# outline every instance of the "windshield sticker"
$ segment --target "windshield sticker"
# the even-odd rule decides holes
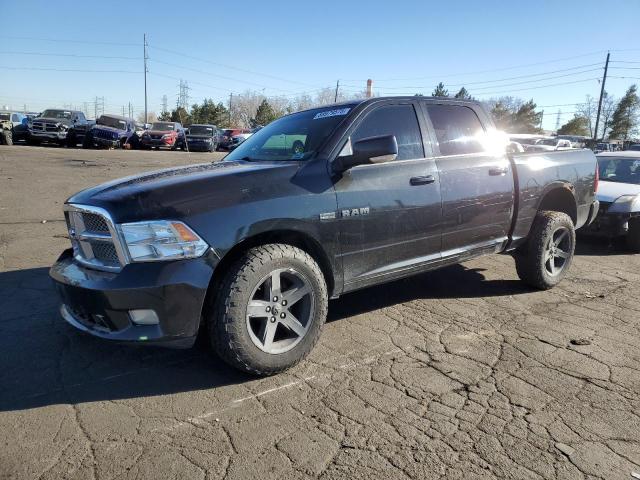
[[[350,108],[344,108],[340,109],[325,111],[317,113],[313,118],[313,120],[331,117],[338,116],[343,116],[347,114],[350,110]]]
[[[294,160],[298,160],[304,158],[304,152],[293,153],[292,158]]]

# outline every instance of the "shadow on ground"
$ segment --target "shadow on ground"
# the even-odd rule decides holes
[[[0,273],[0,352],[0,411],[19,410],[58,404],[70,404],[161,395],[208,389],[247,382],[255,378],[232,370],[211,354],[204,342],[189,350],[171,350],[154,347],[136,347],[113,344],[77,331],[57,316],[58,300],[45,267]],[[527,293],[529,289],[517,280],[486,281],[481,271],[458,265],[356,292],[330,302],[329,321],[335,321],[381,308],[417,299],[438,298],[484,297]]]

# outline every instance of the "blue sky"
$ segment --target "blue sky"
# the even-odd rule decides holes
[[[587,94],[598,96],[606,50],[611,50],[612,62],[606,89],[617,98],[640,77],[640,43],[638,39],[639,0],[581,1],[401,1],[387,2],[307,1],[183,2],[157,0],[153,2],[112,1],[104,3],[0,0],[2,19],[0,55],[0,105],[37,110],[50,106],[92,104],[94,96],[104,97],[107,111],[117,113],[131,101],[136,114],[143,109],[142,34],[148,34],[149,56],[148,94],[150,111],[159,111],[163,95],[167,95],[170,106],[175,104],[180,78],[189,82],[192,103],[206,97],[227,101],[230,94],[252,89],[271,95],[293,96],[341,83],[346,91],[362,91],[367,78],[374,79],[374,89],[378,94],[429,93],[440,80],[454,93],[462,84],[479,99],[505,94],[534,100],[545,109],[544,127],[554,128],[558,109],[562,110],[561,123],[571,118],[577,102],[582,102]]]

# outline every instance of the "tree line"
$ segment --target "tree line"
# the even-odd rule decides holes
[[[331,88],[318,90],[314,95],[304,94],[291,98],[283,96],[274,96],[268,97],[258,92],[248,91],[232,97],[229,106],[206,98],[201,104],[193,104],[190,108],[178,107],[171,111],[161,112],[159,120],[180,122],[185,125],[204,123],[241,128],[249,128],[267,124],[285,114],[342,101],[365,97],[365,91],[349,95]],[[594,133],[598,104],[598,100],[588,95],[583,103],[576,105],[574,116],[560,127],[557,133],[626,140],[636,137],[640,132],[640,100],[636,85],[631,85],[619,100],[604,92],[598,131]],[[511,133],[541,133],[543,115],[532,98],[527,101],[516,97],[502,96],[481,101],[491,114],[498,129]],[[436,97],[450,97],[449,91],[441,81],[431,94]],[[466,99],[474,99],[464,86],[451,98]]]

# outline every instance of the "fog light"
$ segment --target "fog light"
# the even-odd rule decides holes
[[[141,309],[139,310],[130,310],[129,313],[130,318],[133,323],[139,325],[155,325],[159,323],[158,316],[154,310],[146,309]]]

